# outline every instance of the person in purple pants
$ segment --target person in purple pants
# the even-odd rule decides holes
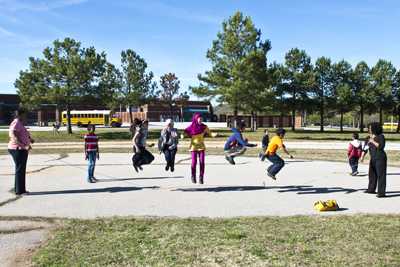
[[[205,159],[205,150],[204,137],[207,135],[211,135],[209,128],[204,124],[201,116],[199,113],[195,113],[193,117],[191,125],[185,129],[185,133],[191,138],[190,148],[192,160],[191,169],[191,179],[193,183],[197,183],[196,176],[197,158],[199,158],[200,164],[200,170],[199,183],[202,184],[204,183]]]

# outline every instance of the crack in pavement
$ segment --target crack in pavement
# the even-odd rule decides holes
[[[43,230],[47,228],[42,226],[41,226],[39,227],[35,227],[23,228],[19,228],[8,230],[0,230],[0,235],[14,234],[26,232],[39,230]]]
[[[23,197],[21,196],[16,196],[14,197],[2,202],[0,202],[0,207],[4,206],[8,204],[16,201],[21,198]]]
[[[51,159],[44,162],[46,162],[57,161],[62,160],[70,156],[68,155],[70,154],[64,153],[60,154],[59,153],[59,157],[54,159]]]

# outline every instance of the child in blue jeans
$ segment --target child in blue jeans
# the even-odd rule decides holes
[[[94,183],[98,180],[94,177],[95,163],[96,165],[96,159],[99,159],[99,155],[98,138],[96,134],[95,133],[95,125],[90,124],[87,129],[88,133],[84,136],[85,146],[85,159],[88,160],[88,172],[87,181],[90,183]]]
[[[352,135],[353,140],[349,143],[348,151],[347,156],[348,154],[349,163],[352,172],[351,173],[352,176],[356,176],[358,173],[358,166],[359,160],[362,154],[362,145],[360,141],[359,142],[359,137],[358,133],[353,133],[353,137]]]

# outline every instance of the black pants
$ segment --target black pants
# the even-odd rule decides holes
[[[174,168],[175,162],[175,158],[177,151],[177,149],[171,149],[173,150],[167,149],[163,150],[163,152],[165,157],[166,163],[167,161],[167,166]]]
[[[351,157],[349,160],[349,164],[351,168],[353,174],[354,173],[358,171],[358,166],[359,158],[355,157]]]
[[[28,151],[26,150],[18,150],[10,149],[8,150],[12,157],[15,164],[15,193],[18,194],[22,194],[26,192],[26,168],[28,156]]]
[[[133,155],[132,160],[133,164],[137,166],[139,166],[149,164],[154,160],[154,156],[147,150],[143,147],[141,147],[140,150],[140,152],[137,152]]]
[[[375,192],[375,191],[378,186],[378,195],[385,195],[386,189],[386,179],[387,165],[387,161],[385,157],[384,159],[372,160],[371,158],[369,168],[369,174],[368,172],[369,177],[368,192]]]

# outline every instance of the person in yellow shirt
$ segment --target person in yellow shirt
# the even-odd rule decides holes
[[[283,143],[283,139],[285,135],[286,131],[284,129],[280,128],[276,131],[276,136],[273,137],[269,143],[265,153],[267,159],[273,164],[268,167],[267,171],[267,175],[273,179],[274,180],[276,180],[276,174],[283,168],[284,164],[284,160],[276,153],[279,148],[282,148],[285,153],[292,159],[293,157],[287,150],[284,144]]]
[[[195,113],[193,117],[191,125],[185,129],[185,133],[191,138],[190,148],[192,160],[191,169],[191,179],[193,183],[197,183],[196,176],[197,158],[199,158],[200,164],[200,170],[199,183],[202,184],[204,183],[205,159],[205,150],[204,137],[207,135],[211,135],[209,128],[204,124],[201,116],[199,113]]]

